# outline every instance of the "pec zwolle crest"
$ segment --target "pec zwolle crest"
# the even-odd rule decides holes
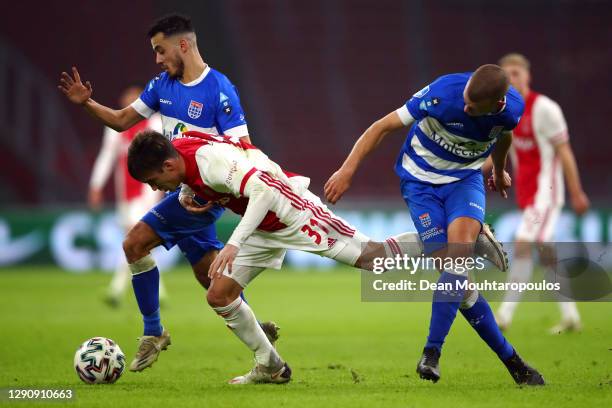
[[[426,228],[430,226],[431,224],[431,219],[429,213],[425,213],[421,215],[420,214],[419,219],[423,227]]]
[[[202,113],[203,109],[203,104],[199,102],[192,100],[191,99],[188,109],[188,116],[193,119],[196,119],[200,117]]]

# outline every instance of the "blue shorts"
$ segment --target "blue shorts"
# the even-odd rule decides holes
[[[447,243],[447,228],[453,220],[459,217],[469,217],[477,220],[482,224],[484,223],[485,209],[485,195],[483,177],[479,171],[473,175],[459,181],[442,185],[434,185],[425,183],[403,180],[401,184],[402,195],[409,208],[411,217],[423,243]],[[434,244],[426,245],[426,253],[430,253],[439,247]]]
[[[162,244],[166,249],[170,249],[177,244],[190,263],[194,266],[209,250],[220,250],[224,246],[217,238],[216,231],[214,223],[223,215],[224,208],[217,206],[203,214],[197,215],[192,214],[182,207],[178,200],[179,190],[168,194],[140,220],[152,228],[162,240]]]

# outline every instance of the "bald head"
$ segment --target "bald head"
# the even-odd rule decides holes
[[[510,84],[507,76],[504,71],[500,66],[492,64],[487,64],[479,67],[473,74],[468,82],[464,91],[464,100],[466,104],[465,112],[473,116],[478,116],[495,112],[503,107],[504,97],[508,91]]]

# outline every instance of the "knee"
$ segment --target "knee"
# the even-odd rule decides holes
[[[233,301],[228,294],[221,290],[215,289],[214,284],[207,292],[207,301],[210,306],[214,308],[217,307],[221,307],[229,305]]]
[[[148,238],[146,234],[142,234],[138,225],[129,230],[122,244],[125,256],[128,263],[133,263],[149,254],[150,249],[152,249],[156,244]]]

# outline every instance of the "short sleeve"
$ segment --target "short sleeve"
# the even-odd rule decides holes
[[[219,91],[216,115],[216,120],[220,133],[230,136],[242,137],[248,135],[248,129],[243,109],[241,105],[238,93],[234,85],[226,77],[219,77]]]
[[[420,120],[427,116],[427,107],[426,102],[424,98],[430,91],[431,85],[428,85],[416,93],[407,101],[405,105],[409,114],[416,120]]]
[[[156,77],[149,82],[141,94],[139,98],[134,101],[131,105],[142,117],[148,118],[155,112],[159,111],[159,98],[157,88],[159,84],[159,77]]]
[[[540,96],[536,102],[533,115],[534,119],[534,126],[537,136],[549,141],[551,144],[556,145],[566,142],[568,139],[568,131],[566,122],[562,111],[559,105],[552,100],[544,96]]]

